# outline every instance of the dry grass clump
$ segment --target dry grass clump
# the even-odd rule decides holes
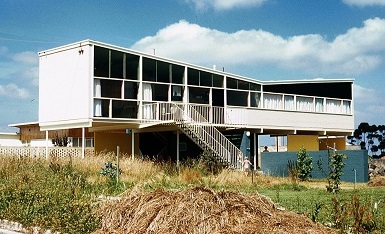
[[[97,212],[102,215],[102,224],[100,229],[95,232],[95,234],[104,233],[333,233],[335,231],[314,223],[307,217],[290,212],[277,209],[274,203],[268,198],[257,194],[249,195],[223,191],[217,192],[207,188],[199,187],[193,189],[174,191],[157,190],[146,193],[134,189],[128,196],[118,201],[110,201]]]

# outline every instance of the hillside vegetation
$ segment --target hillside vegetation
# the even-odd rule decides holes
[[[153,228],[166,224],[171,228],[183,224],[189,225],[188,220],[201,221],[199,229],[190,231],[194,233],[209,233],[209,229],[222,233],[233,233],[242,232],[241,225],[259,232],[258,225],[266,225],[267,230],[291,232],[288,225],[290,220],[298,220],[315,233],[331,232],[327,227],[356,232],[385,232],[385,189],[381,187],[369,187],[365,184],[354,184],[341,183],[342,190],[337,194],[328,193],[325,188],[327,181],[307,181],[293,184],[290,179],[262,176],[246,176],[243,172],[230,170],[217,170],[205,160],[183,162],[179,168],[171,162],[160,162],[122,157],[120,161],[121,174],[117,183],[116,177],[109,172],[101,174],[102,168],[106,172],[106,162],[114,162],[114,155],[101,155],[96,157],[83,159],[47,160],[20,159],[12,157],[0,158],[0,218],[18,222],[27,227],[37,226],[46,229],[69,233],[108,232],[109,227],[120,227],[122,231],[137,228],[135,220],[143,220],[143,216],[150,219],[145,222]],[[184,221],[172,220],[159,215],[163,214],[177,218],[183,209]],[[116,214],[128,217],[117,223]],[[134,198],[137,209],[133,212],[132,202]],[[125,207],[123,214],[121,209],[116,207]]]

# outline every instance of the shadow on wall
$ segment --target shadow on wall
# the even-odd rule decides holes
[[[343,175],[341,176],[341,180],[347,182],[354,182],[356,176],[356,182],[368,182],[369,179],[368,174],[368,152],[365,150],[346,150],[337,152],[348,156],[344,161],[346,164],[343,170]],[[288,160],[296,161],[297,157],[297,152],[261,152],[261,170],[267,175],[283,177],[288,177]],[[313,159],[313,165],[312,178],[320,179],[325,178],[324,174],[320,171],[317,165],[317,161],[322,158],[324,170],[327,166],[327,159],[328,151],[309,151],[307,152]]]

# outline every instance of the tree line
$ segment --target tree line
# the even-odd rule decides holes
[[[372,157],[376,158],[385,156],[385,125],[371,125],[366,122],[361,122],[355,131],[352,136],[348,136],[348,141],[352,144],[361,146],[361,149],[366,149]]]

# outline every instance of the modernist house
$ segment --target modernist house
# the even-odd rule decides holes
[[[87,40],[44,51],[39,53],[39,127],[48,136],[49,132],[64,129],[81,129],[81,145],[85,146],[86,132],[93,132],[93,142],[96,152],[107,150],[115,150],[117,145],[127,154],[166,155],[179,162],[181,158],[193,156],[204,151],[214,155],[219,159],[235,167],[245,154],[239,148],[240,139],[246,135],[250,141],[249,154],[256,159],[258,144],[258,136],[265,134],[277,136],[288,136],[288,150],[298,150],[301,144],[312,150],[318,150],[331,145],[344,150],[345,144],[344,136],[351,135],[354,129],[353,106],[353,79],[277,81],[260,81],[241,76],[139,52],[124,48],[90,40]],[[342,136],[342,138],[326,138],[333,141],[327,144],[318,140],[320,136]]]

